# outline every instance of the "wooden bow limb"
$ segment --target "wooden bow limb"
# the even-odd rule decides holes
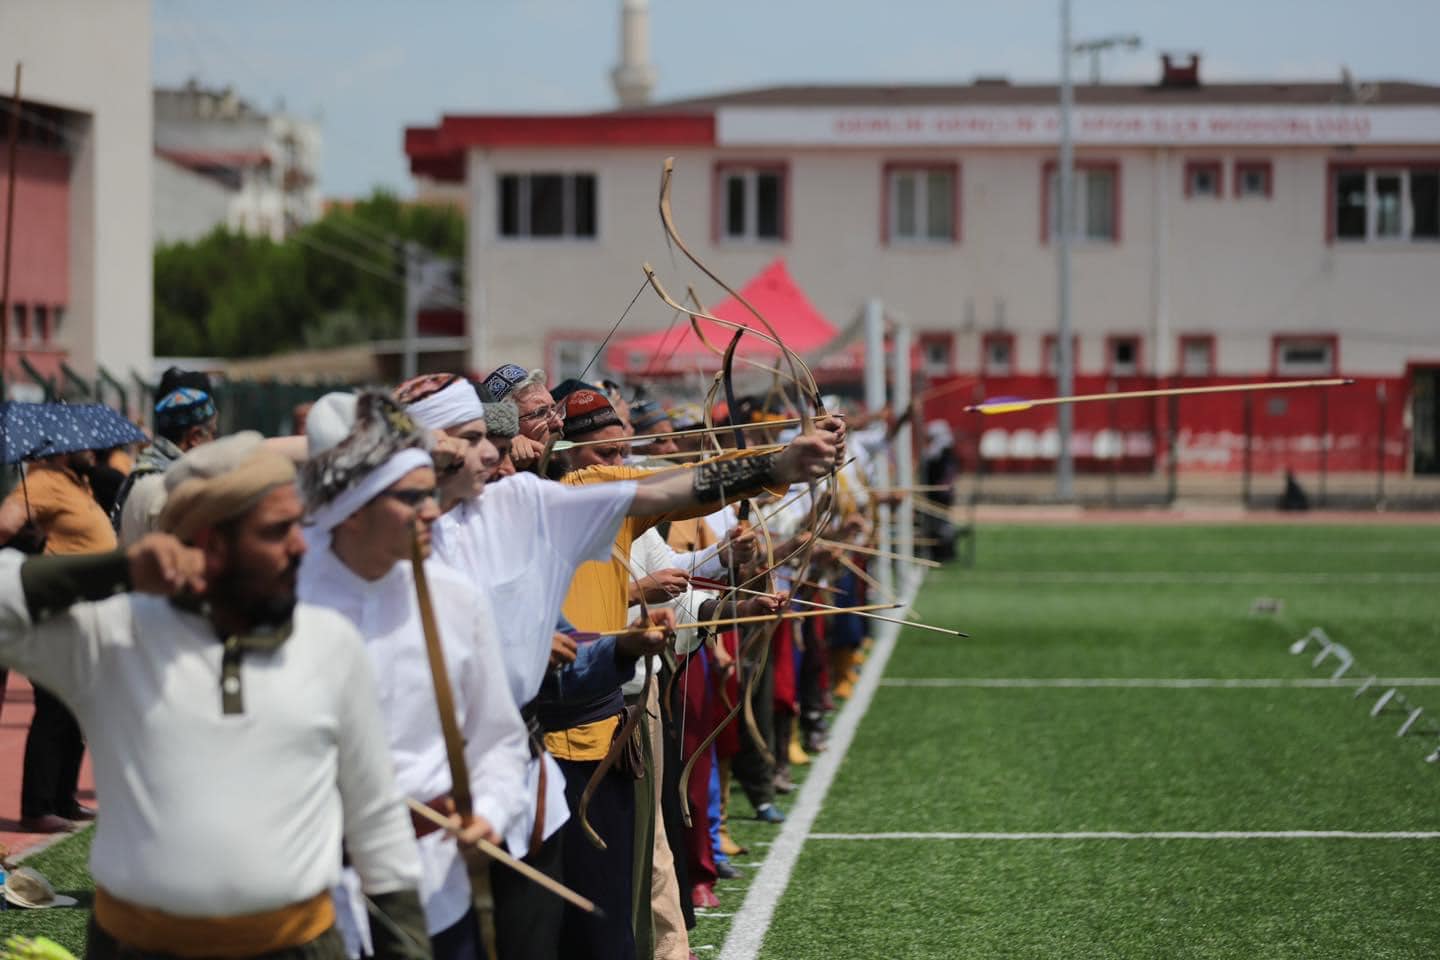
[[[661,439],[677,439],[721,433],[762,430],[773,427],[793,426],[800,423],[799,418],[789,418],[770,422],[693,429],[673,432],[631,436],[601,440],[577,441],[558,441],[555,445],[555,451],[623,441],[632,443]]]
[[[935,517],[953,522],[952,508],[923,497],[912,497],[912,506],[918,511]]]
[[[969,638],[969,634],[957,630],[866,612],[858,612],[828,604],[803,600],[792,597],[789,602],[832,612],[853,612],[862,618],[898,624],[932,632],[965,638]],[[772,596],[760,591],[736,588],[736,592],[759,596]]]
[[[683,460],[693,458],[703,458],[695,463],[676,465],[682,467],[691,467],[721,459],[725,457],[732,457],[741,451],[735,448],[728,448],[722,447],[718,449],[682,452],[671,454],[654,454],[642,453],[643,459],[654,460]],[[755,447],[746,448],[745,452],[753,454],[778,451],[784,449],[785,444],[768,444]]]
[[[1029,400],[997,400],[968,405],[962,409],[966,412],[977,412],[990,415],[1024,411],[1035,407],[1108,400],[1197,395],[1353,385],[1355,380],[1347,378],[1329,378],[1282,382],[1255,382],[1225,385],[1112,392],[1092,394],[1062,396]]]
[[[416,597],[451,779],[451,797],[462,826],[469,826],[474,819],[473,804],[464,738],[460,730],[445,658],[439,634],[424,564],[425,556],[417,533],[411,533],[411,559]],[[496,957],[496,935],[493,896],[488,868],[484,863],[477,864],[467,860],[467,870],[487,956]]]
[[[938,568],[942,566],[939,562],[923,558],[919,558],[871,547],[831,540],[818,537],[818,544],[833,549],[886,559],[909,563],[929,568]]]
[[[474,838],[473,843],[484,854],[583,911],[602,919],[605,917],[604,911],[592,901],[512,855],[502,848],[482,838]],[[450,819],[426,804],[412,798],[406,798],[406,804],[412,812],[458,838],[463,834],[463,829],[452,823]]]

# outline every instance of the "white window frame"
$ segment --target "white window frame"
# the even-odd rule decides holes
[[[1359,172],[1355,167],[1342,167],[1336,171],[1330,201],[1336,218],[1334,240],[1339,243],[1354,244],[1365,243],[1386,244],[1435,243],[1439,237],[1427,236],[1417,238],[1413,235],[1414,225],[1414,212],[1411,199],[1411,176],[1416,171],[1440,173],[1440,162],[1432,164],[1397,165],[1389,164],[1365,167],[1365,237],[1342,236],[1339,231],[1339,177]],[[1378,235],[1377,230],[1379,218],[1377,180],[1394,176],[1400,178],[1399,210],[1400,214],[1400,233],[1393,235]]]
[[[1105,164],[1098,166],[1075,166],[1072,187],[1075,205],[1075,232],[1071,239],[1071,243],[1090,244],[1117,244],[1120,233],[1119,212],[1121,208],[1118,195],[1120,179],[1118,165]],[[1112,201],[1110,205],[1113,216],[1110,235],[1092,235],[1088,232],[1089,216],[1089,201],[1088,178],[1095,174],[1103,174],[1112,178]],[[1059,166],[1050,171],[1049,184],[1049,240],[1054,243],[1058,238],[1062,218],[1058,200]]]
[[[739,165],[721,165],[717,172],[719,183],[717,217],[718,221],[716,234],[722,243],[778,244],[785,242],[787,234],[786,203],[788,188],[788,169],[778,165]],[[757,232],[759,213],[758,179],[762,174],[775,176],[779,179],[778,206],[775,219],[779,229],[776,236],[759,236]],[[733,178],[742,181],[744,194],[744,230],[740,233],[731,233],[729,221],[729,184]]]
[[[958,184],[957,168],[953,166],[916,164],[912,165],[898,165],[889,169],[887,179],[888,209],[887,238],[891,244],[924,246],[949,245],[955,243],[958,236],[958,218],[956,212]],[[930,232],[928,187],[930,175],[938,173],[943,174],[950,179],[949,229],[943,235],[935,236]],[[914,223],[917,230],[914,234],[902,233],[900,227],[900,178],[911,178],[914,182]]]
[[[1194,338],[1182,338],[1180,346],[1180,375],[1188,377],[1204,377],[1213,375],[1215,371],[1215,341],[1207,338],[1192,337]],[[1203,363],[1199,369],[1194,369],[1190,363],[1191,355],[1191,348],[1203,348]]]
[[[1235,163],[1233,172],[1235,196],[1239,199],[1267,199],[1273,194],[1273,166],[1261,163],[1242,162]],[[1257,174],[1261,177],[1261,188],[1253,191],[1245,189],[1245,181],[1246,175]]]
[[[922,371],[928,376],[946,376],[953,372],[954,360],[954,341],[952,336],[944,335],[928,335],[920,337]],[[933,359],[931,351],[937,349],[943,352],[943,357]]]
[[[1137,376],[1140,372],[1142,342],[1140,337],[1131,335],[1110,337],[1107,347],[1107,360],[1108,374],[1114,376]],[[1117,355],[1119,346],[1123,343],[1130,344],[1133,348],[1130,362],[1122,364]]]
[[[1275,344],[1275,371],[1277,375],[1288,376],[1333,376],[1336,370],[1336,345],[1333,341],[1323,338],[1298,335],[1277,338]],[[1327,359],[1322,363],[1298,362],[1287,360],[1286,353],[1287,349],[1298,347],[1317,347],[1323,348]]]
[[[1187,165],[1186,173],[1185,196],[1189,199],[1223,199],[1223,164],[1218,161],[1194,161]],[[1211,189],[1207,192],[1203,192],[1197,188],[1196,176],[1203,173],[1212,177]]]
[[[1008,336],[998,333],[992,336],[982,337],[982,351],[981,368],[985,375],[992,376],[1013,376],[1015,369],[1015,356],[1016,348],[1014,335]],[[1003,363],[998,363],[990,352],[995,345],[1004,345],[1006,354]]]
[[[547,170],[513,171],[496,172],[495,179],[495,237],[501,243],[574,243],[593,244],[601,237],[599,175],[592,171],[578,170],[565,171]],[[534,236],[531,231],[530,214],[531,186],[533,179],[542,176],[559,176],[562,180],[562,231],[557,236]],[[583,236],[576,234],[576,181],[581,176],[591,178],[594,184],[592,217],[595,229],[592,235]],[[503,215],[503,180],[508,177],[515,177],[518,183],[517,233],[504,234],[501,222]]]

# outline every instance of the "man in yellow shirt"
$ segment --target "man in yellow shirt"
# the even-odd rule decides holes
[[[46,536],[46,555],[96,554],[116,549],[117,539],[106,514],[94,497],[86,474],[95,464],[95,452],[87,450],[50,457],[28,464],[23,484],[17,486],[0,506],[0,543],[11,539],[29,517]],[[33,832],[54,833],[74,829],[74,821],[94,819],[94,811],[78,802],[76,794],[84,747],[83,735],[72,713],[53,693],[34,684],[34,711],[24,754],[21,812],[21,829]]]

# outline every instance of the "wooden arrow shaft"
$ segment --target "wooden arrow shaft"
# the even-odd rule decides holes
[[[550,892],[588,913],[601,914],[600,909],[590,900],[519,859],[514,857],[502,848],[482,838],[476,838],[474,842],[476,847],[488,856],[529,879]],[[412,798],[407,798],[406,803],[411,811],[454,836],[459,836],[462,831],[447,817],[425,804]]]
[[[867,619],[888,622],[958,637],[970,636],[960,631],[882,615],[876,613],[856,612],[856,615]],[[855,612],[831,605],[791,597],[790,603],[836,612]],[[744,588],[733,588],[735,592],[760,596],[772,596],[772,594]]]
[[[870,547],[820,538],[816,541],[820,546],[879,558],[896,560],[930,568],[939,568],[942,564],[932,560],[905,555]]]
[[[602,440],[557,443],[557,449],[561,450],[600,444],[620,442],[641,442],[664,439],[680,439],[697,436],[703,436],[718,433],[731,433],[736,430],[750,431],[778,427],[792,426],[800,423],[799,418],[788,418],[775,421],[709,428],[699,428],[681,431],[632,436]]]
[[[1016,412],[1042,406],[1122,399],[1196,395],[1351,385],[1355,380],[1346,378],[1329,378],[1297,381],[1249,383],[1210,386],[1127,391],[1065,396],[1028,400],[982,402],[964,407],[965,412],[997,413]]]
[[[859,613],[884,609],[893,609],[900,605],[895,603],[883,603],[841,608],[807,611],[795,611],[778,614],[769,614],[679,623],[675,625],[675,630],[706,628],[728,627],[779,620],[807,619],[812,617],[833,615],[839,613]],[[650,627],[628,627],[613,631],[607,631],[605,635],[620,636],[629,636],[660,629],[651,625]]]

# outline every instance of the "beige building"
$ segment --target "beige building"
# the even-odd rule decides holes
[[[1049,373],[1057,323],[1054,192],[1059,121],[1057,89],[992,79],[959,86],[769,88],[578,116],[445,116],[436,126],[406,131],[412,171],[426,183],[465,187],[470,228],[468,322],[472,368],[485,370],[502,361],[544,365],[558,377],[578,371],[628,304],[651,261],[674,293],[700,277],[666,248],[655,208],[662,160],[675,156],[674,210],[679,229],[703,260],[737,286],[778,256],[832,324],[844,330],[872,297],[913,326],[927,375],[973,374],[994,382]],[[1073,310],[1078,376],[1102,384],[1117,378],[1356,375],[1392,381],[1389,415],[1417,434],[1402,460],[1435,462],[1440,329],[1435,306],[1440,255],[1440,87],[1398,82],[1204,84],[1197,61],[1165,59],[1155,84],[1077,86],[1073,127],[1077,148]],[[626,320],[625,334],[665,328],[671,313],[647,291]],[[722,293],[701,283],[700,297],[714,302]]]
[[[84,377],[94,377],[101,365],[135,395],[132,373],[149,374],[152,343],[151,156],[151,21],[149,0],[6,0],[0,7],[0,118],[10,119],[16,61],[23,62],[19,173],[12,286],[11,348],[19,342],[36,348],[32,363],[48,374],[64,360]],[[21,379],[12,368],[10,385]]]

